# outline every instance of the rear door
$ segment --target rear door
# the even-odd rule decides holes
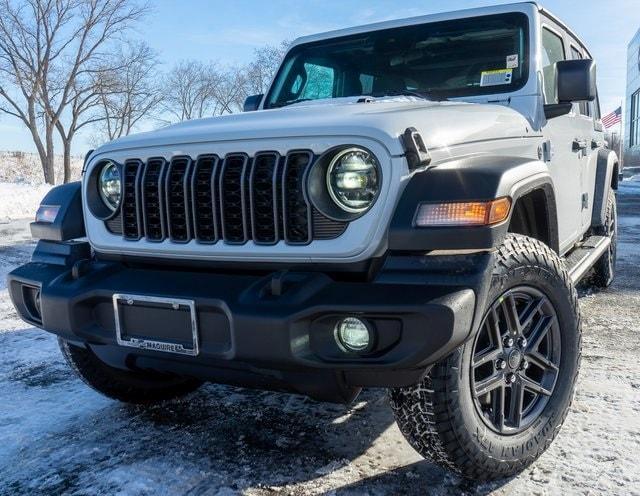
[[[582,167],[583,149],[578,150],[575,140],[585,132],[579,129],[584,122],[576,106],[569,114],[548,120],[543,129],[543,135],[550,144],[552,153],[550,163],[550,169],[556,191],[556,199],[558,214],[560,249],[562,253],[570,248],[581,235],[582,221]],[[543,17],[541,38],[542,42],[541,49],[545,104],[558,103],[555,80],[555,64],[568,58],[568,48],[563,30],[548,18]]]
[[[581,102],[574,105],[574,110],[577,114],[576,129],[576,140],[587,146],[581,152],[581,200],[582,205],[581,216],[582,221],[581,232],[585,232],[590,228],[593,205],[598,152],[600,148],[604,146],[604,135],[600,117],[599,103],[597,99],[593,102]],[[570,39],[570,45],[571,59],[575,60],[589,57],[575,39]]]

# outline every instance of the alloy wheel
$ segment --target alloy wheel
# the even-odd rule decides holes
[[[488,310],[473,344],[471,370],[471,391],[477,411],[485,424],[497,433],[509,435],[521,432],[531,425],[541,414],[552,395],[558,378],[561,348],[559,324],[556,312],[550,300],[540,291],[532,287],[522,286],[510,290],[497,299]]]

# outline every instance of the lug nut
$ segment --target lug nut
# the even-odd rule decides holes
[[[515,383],[516,379],[516,375],[514,374],[508,374],[506,377],[506,379],[507,383],[511,384]]]
[[[511,347],[514,345],[514,339],[510,337],[507,337],[504,342],[504,344],[505,346],[510,348]]]
[[[496,368],[499,370],[503,370],[505,369],[507,365],[506,361],[502,359],[498,359],[496,363]]]
[[[521,365],[521,370],[527,370],[529,367],[529,362],[527,360],[523,360],[522,364]]]
[[[519,339],[519,345],[524,348],[525,347],[526,347],[528,343],[527,339],[523,337]]]

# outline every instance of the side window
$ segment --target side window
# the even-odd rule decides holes
[[[591,102],[580,102],[579,105],[580,115],[591,116]],[[578,60],[584,58],[582,54],[578,49],[571,45],[571,56],[572,60]]]
[[[554,64],[565,59],[564,44],[562,38],[547,28],[543,28],[542,33],[542,54],[545,102],[549,104],[557,103],[557,98],[555,84],[555,69]]]

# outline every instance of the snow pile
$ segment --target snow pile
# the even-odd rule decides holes
[[[33,218],[41,200],[50,189],[51,185],[0,182],[0,223],[4,223],[17,219]]]
[[[0,151],[0,182],[19,183],[40,184],[44,182],[42,167],[38,155],[34,153],[29,153],[18,151]],[[71,157],[71,180],[77,180],[80,178],[83,162],[83,157]],[[63,160],[62,156],[55,156],[55,167],[54,165],[56,183],[61,183],[63,179]]]
[[[42,168],[37,154],[17,151],[0,151],[0,223],[5,223],[13,220],[33,218],[41,200],[52,186],[44,184]],[[83,163],[82,157],[72,157],[71,164],[71,180],[79,180]],[[57,156],[55,160],[55,173],[56,183],[60,184],[63,179],[63,160],[61,156]]]

